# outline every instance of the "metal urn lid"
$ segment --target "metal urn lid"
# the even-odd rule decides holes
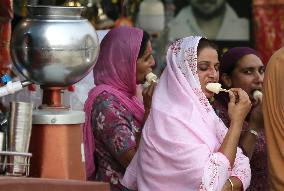
[[[39,85],[63,87],[76,83],[89,73],[95,64],[99,53],[99,42],[98,37],[94,28],[85,18],[81,17],[81,13],[84,8],[82,7],[68,7],[46,6],[28,6],[28,17],[20,22],[16,27],[13,33],[11,41],[11,53],[13,62],[16,67],[26,78]]]

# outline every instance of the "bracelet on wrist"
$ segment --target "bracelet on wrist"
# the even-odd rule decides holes
[[[252,129],[249,129],[249,132],[254,135],[256,136],[257,139],[259,135],[258,132]]]
[[[228,180],[231,186],[231,191],[235,190],[234,189],[234,185],[230,178],[228,178]]]

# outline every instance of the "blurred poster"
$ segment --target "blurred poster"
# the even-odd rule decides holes
[[[275,51],[284,46],[284,41],[283,37],[284,29],[284,0],[269,0],[271,1],[263,0],[254,0],[253,4],[254,26],[255,45],[256,49],[260,52],[263,58],[264,63],[267,63],[269,59]]]
[[[227,47],[228,48],[236,46],[247,46],[252,44],[251,31],[251,1],[245,0],[174,0],[175,8],[175,16],[168,24],[168,39],[170,41],[187,36],[194,35],[204,36],[205,37],[216,42],[222,49]]]

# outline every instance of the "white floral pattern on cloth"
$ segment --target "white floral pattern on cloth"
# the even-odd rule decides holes
[[[193,89],[194,93],[198,96],[200,102],[203,106],[205,108],[206,112],[209,112],[213,110],[208,100],[204,94],[201,89],[197,88],[195,88]]]
[[[178,51],[179,53],[181,49],[181,46],[180,46],[182,42],[182,39],[178,40],[172,43],[170,47],[170,48],[175,55],[177,55]]]
[[[209,158],[210,162],[209,169],[212,173],[211,176],[212,174],[211,178],[212,178],[209,185],[211,186],[209,187],[212,187],[216,181],[216,180],[218,177],[218,167],[220,166],[214,157],[213,158],[211,154],[210,160]]]
[[[118,161],[117,158],[123,153],[129,150],[134,148],[136,146],[135,133],[142,130],[139,124],[133,117],[129,111],[125,109],[125,108],[117,98],[111,94],[107,92],[103,92],[97,96],[93,107],[94,109],[92,114],[93,124],[93,128],[95,140],[96,147],[95,147],[96,171],[96,180],[100,181],[109,182],[111,183],[111,191],[127,191],[127,189],[120,184],[119,179],[121,179],[123,175],[125,170]]]
[[[206,174],[203,178],[202,182],[199,189],[201,191],[213,190],[212,191],[218,190],[220,189],[216,183],[216,182],[220,181],[220,179],[224,178],[224,176],[220,176],[220,174],[227,174],[227,176],[230,176],[231,172],[231,167],[230,169],[229,163],[224,163],[222,157],[223,154],[217,152],[217,153],[210,154],[208,164],[206,165],[207,167],[205,170],[204,174]]]
[[[232,170],[232,174],[231,176],[239,177],[238,178],[242,181],[240,182],[246,182],[247,176],[248,178],[251,173],[251,170],[250,169],[242,168],[236,168],[234,167],[240,166],[243,161],[248,161],[249,159],[243,155],[239,154],[243,152],[241,150],[239,147],[237,150],[237,153],[234,165]]]
[[[184,62],[188,65],[192,72],[194,76],[198,75],[197,72],[197,54],[194,48],[192,47],[191,47],[186,50],[185,51],[184,58]]]
[[[225,128],[222,121],[219,117],[216,121],[215,119],[216,124],[217,122],[216,127],[224,127],[224,128],[216,128],[216,136],[220,144],[222,143],[225,136],[228,130],[229,129]]]
[[[183,75],[186,79],[189,79],[190,75],[185,64],[183,64],[183,61],[179,61],[178,60],[177,65]]]
[[[103,128],[105,120],[105,116],[100,112],[97,118],[96,117],[97,124],[97,126],[101,131]]]

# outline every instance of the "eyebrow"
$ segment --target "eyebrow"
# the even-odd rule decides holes
[[[261,68],[264,68],[264,66],[261,66],[256,68],[254,67],[244,67],[240,69],[242,70],[255,70],[256,69],[257,70]]]
[[[196,63],[199,64],[208,64],[206,65],[210,64],[210,61],[200,61]]]
[[[207,65],[211,63],[212,62],[208,61],[204,60],[206,61],[200,61],[196,63],[199,64],[206,64]],[[220,62],[217,62],[213,64],[215,65],[217,65],[215,64],[220,65]]]

